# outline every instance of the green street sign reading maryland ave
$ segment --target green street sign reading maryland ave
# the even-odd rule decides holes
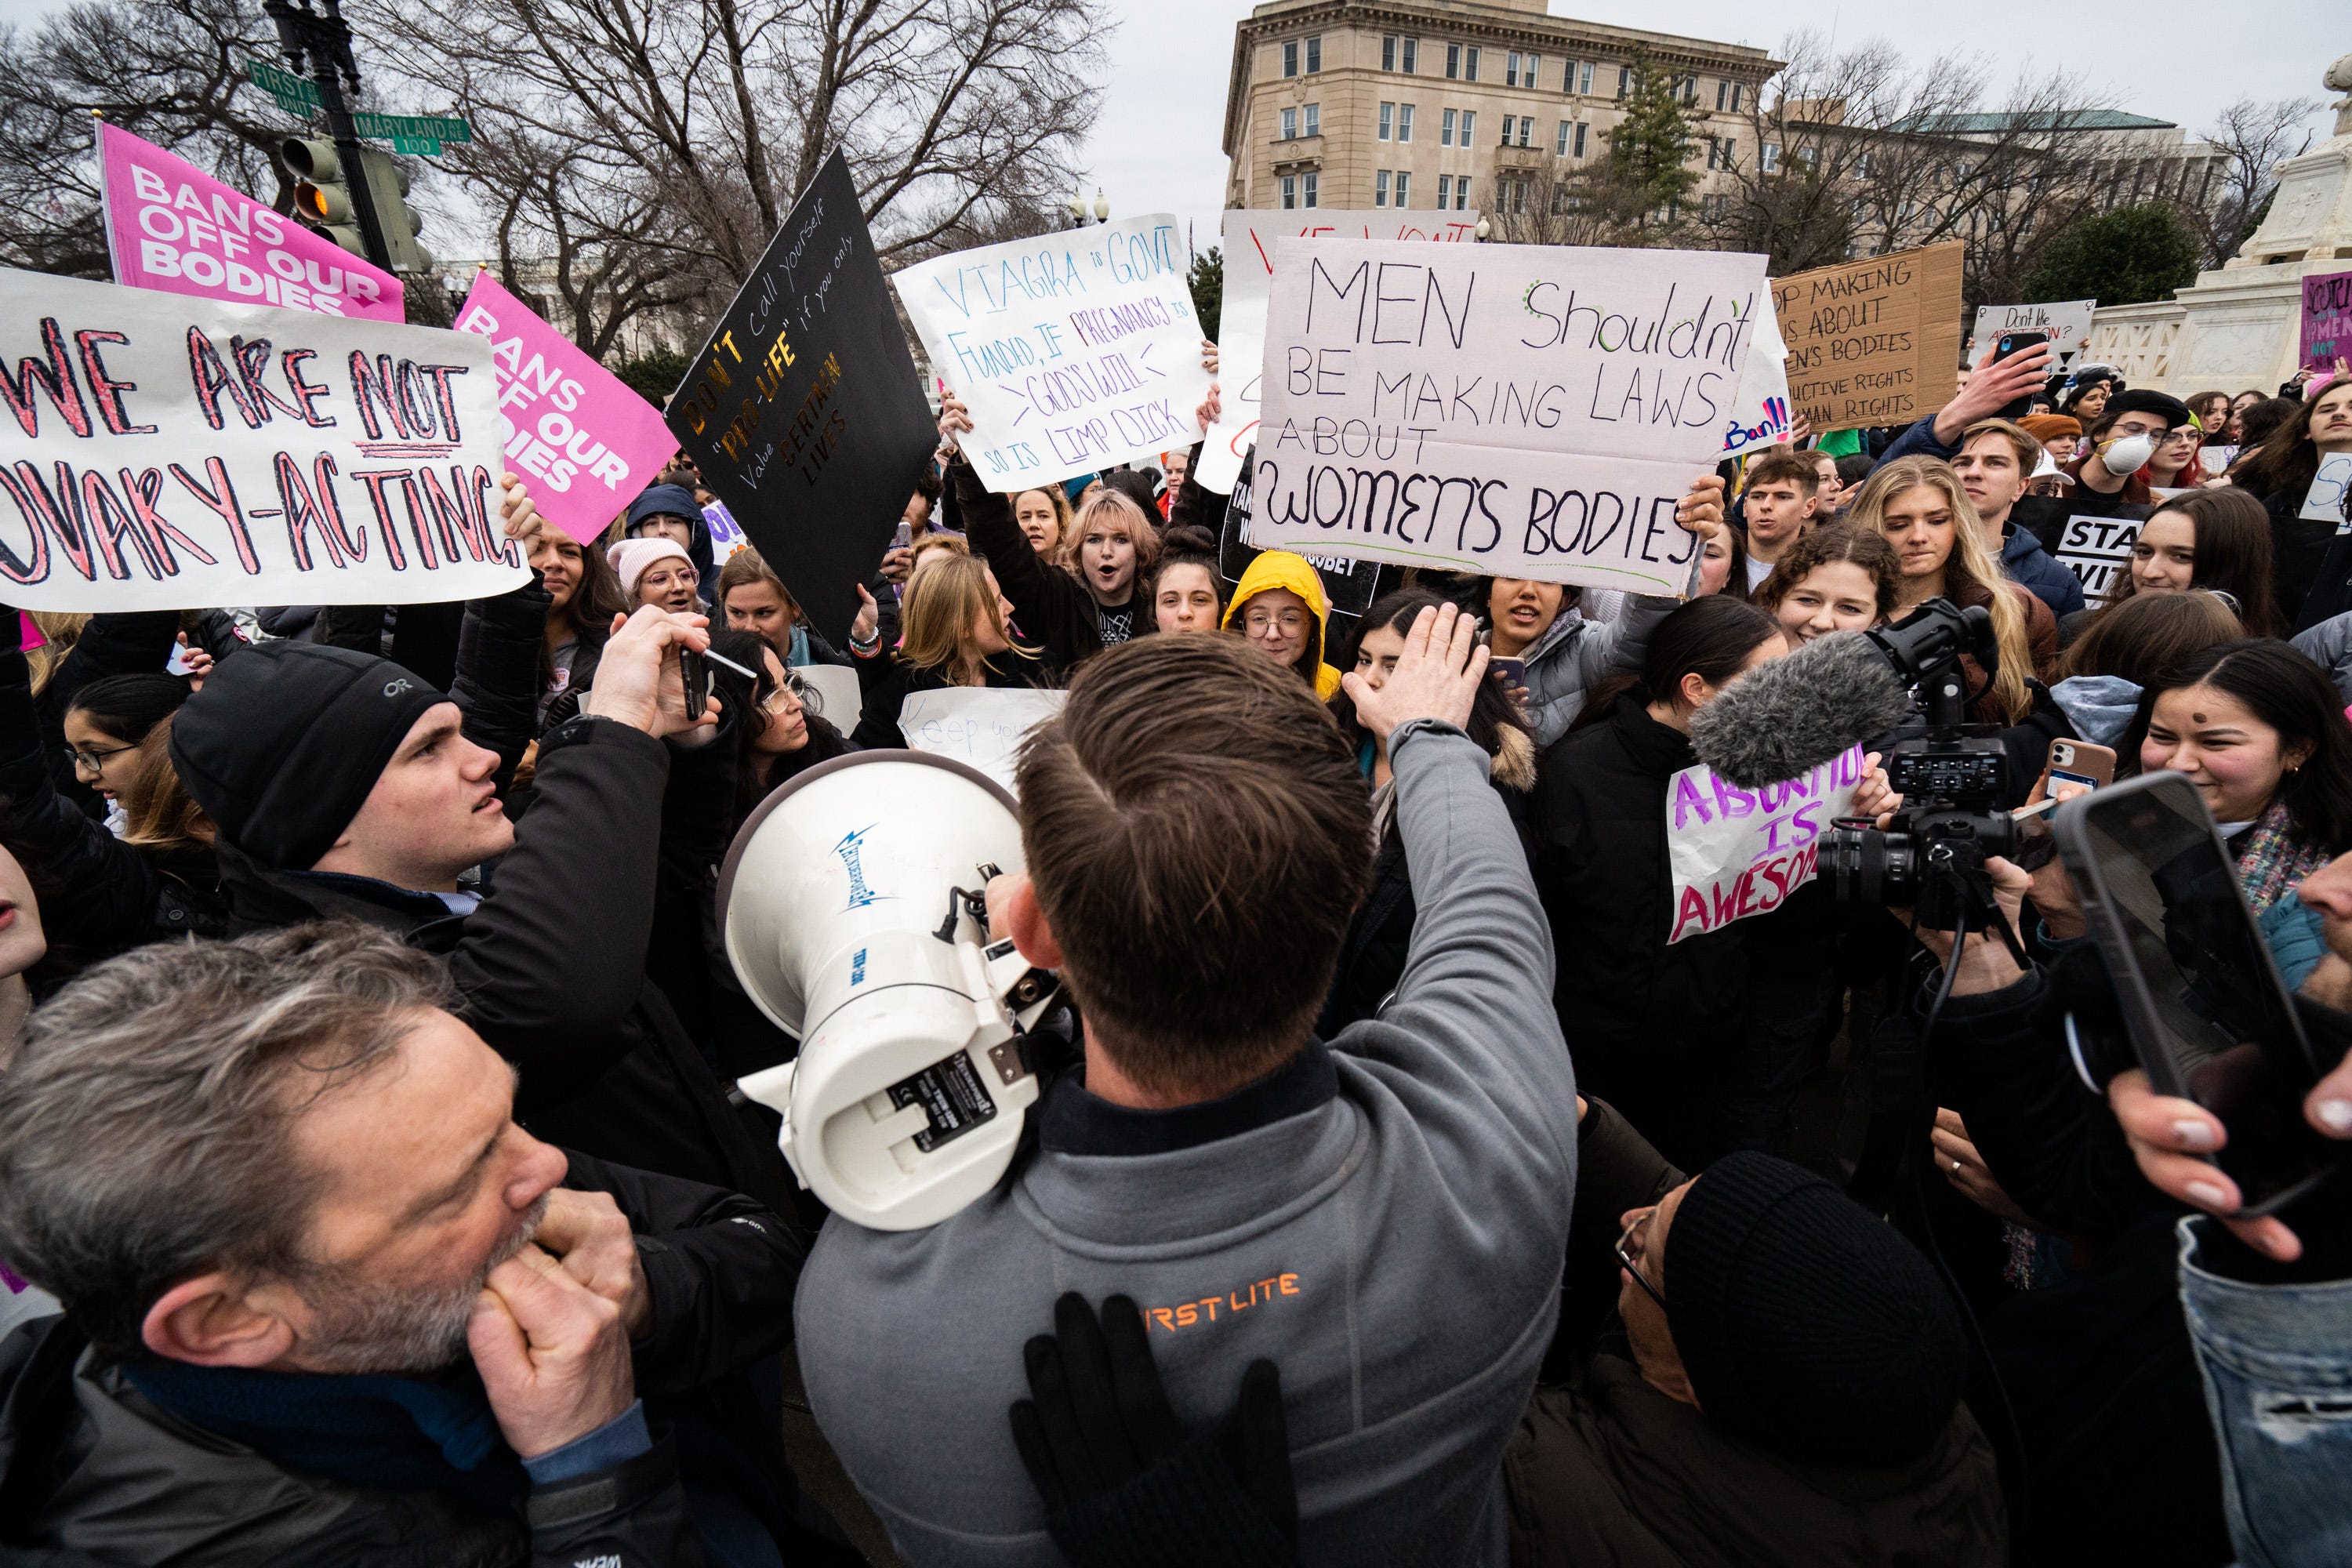
[[[362,112],[354,116],[359,135],[379,140],[471,142],[470,123],[462,118],[448,116],[422,116],[391,115]],[[408,152],[414,149],[400,147],[398,151]]]

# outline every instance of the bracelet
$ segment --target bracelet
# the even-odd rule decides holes
[[[848,639],[851,651],[860,657],[870,657],[879,647],[879,630],[878,626],[872,636],[862,641],[853,633]]]

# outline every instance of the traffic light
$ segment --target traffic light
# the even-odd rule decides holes
[[[350,176],[335,142],[325,139],[289,139],[282,149],[285,163],[297,176],[296,216],[320,229],[342,248],[365,257],[366,249],[349,187]],[[373,149],[362,149],[360,161],[394,271],[422,274],[433,268],[433,258],[415,239],[423,222],[404,203],[410,181],[390,154]]]

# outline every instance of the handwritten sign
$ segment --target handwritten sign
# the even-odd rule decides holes
[[[1816,269],[1773,281],[1774,308],[1789,350],[1788,371],[1791,399],[1817,432],[1907,424],[1939,409],[1956,395],[1964,244],[1953,242]]]
[[[1721,454],[1727,458],[1790,441],[1792,423],[1786,364],[1786,346],[1780,337],[1774,314],[1759,311],[1755,321],[1756,334],[1726,426]]]
[[[2306,277],[2301,280],[2302,293],[2300,365],[2322,369],[2332,367],[2337,357],[2352,358],[2352,270]]]
[[[2042,331],[2051,340],[2051,349],[2059,368],[2069,368],[2089,333],[2097,302],[2095,299],[2063,302],[1979,306],[1974,318],[1970,360],[1980,360],[2004,333],[2014,331]]]
[[[508,591],[528,579],[521,554],[499,526],[501,435],[488,342],[472,334],[200,299],[6,269],[0,289],[14,304],[0,330],[0,597],[30,610],[119,611],[278,604],[412,603],[463,600]]]
[[[525,482],[540,512],[583,544],[593,542],[646,485],[676,447],[659,411],[544,321],[484,270],[479,270],[456,321],[456,329],[489,338],[500,411],[506,424],[506,459]]]
[[[2339,532],[2352,531],[2352,521],[2347,521],[2346,501],[2347,490],[2352,490],[2352,453],[2324,454],[2297,515],[2300,519],[2337,522]]]
[[[845,162],[836,149],[801,195],[672,398],[665,417],[734,521],[828,637],[841,642],[857,608],[856,591],[883,552],[937,441],[936,425],[908,352]]]
[[[1218,331],[1222,415],[1206,435],[1200,461],[1200,483],[1206,489],[1223,495],[1234,489],[1258,424],[1261,376],[1275,245],[1279,238],[1349,237],[1465,243],[1473,239],[1480,214],[1466,210],[1438,215],[1384,210],[1310,212],[1237,209],[1224,213],[1222,236],[1223,285]]]
[[[1351,621],[1364,613],[1374,596],[1381,569],[1379,561],[1354,561],[1335,557],[1303,556],[1316,569],[1323,586],[1329,616]],[[1251,481],[1246,467],[1238,474],[1225,510],[1219,543],[1219,573],[1227,583],[1238,584],[1252,562],[1262,552],[1250,540]],[[1336,634],[1326,640],[1336,645]]]
[[[1058,689],[954,688],[911,692],[905,698],[898,721],[909,748],[968,763],[1013,792],[1020,744],[1029,730],[1056,714],[1067,693]]]
[[[104,226],[115,280],[121,285],[228,302],[258,304],[394,322],[404,321],[403,287],[396,278],[152,144],[101,121],[98,130]]]
[[[2070,516],[2061,531],[2055,556],[2079,578],[2086,598],[2095,602],[2105,598],[2120,586],[2144,520],[2134,516]]]
[[[1192,305],[1180,229],[1174,217],[1162,214],[959,252],[903,268],[892,279],[934,368],[968,405],[974,427],[962,443],[989,489],[1011,493],[1192,442],[1197,433],[1194,414],[1213,380],[1201,363],[1202,332]]]
[[[1861,745],[1797,779],[1751,791],[1736,788],[1702,764],[1681,770],[1671,780],[1666,805],[1670,870],[1674,905],[1668,945],[1773,910],[1816,875],[1820,836],[1848,812],[1865,771]]]
[[[1674,522],[1675,505],[1696,471],[1715,461],[1767,296],[1761,257],[1727,253],[1286,238],[1277,242],[1269,314],[1265,395],[1253,481],[1252,542],[1314,556],[1388,562],[1654,593],[1680,592],[1697,541]]]

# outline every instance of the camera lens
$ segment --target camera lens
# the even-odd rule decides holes
[[[1916,855],[1912,835],[1870,827],[1836,826],[1823,835],[1819,863],[1831,879],[1835,895],[1842,900],[1880,905],[1906,905],[1915,899],[1917,886]]]

